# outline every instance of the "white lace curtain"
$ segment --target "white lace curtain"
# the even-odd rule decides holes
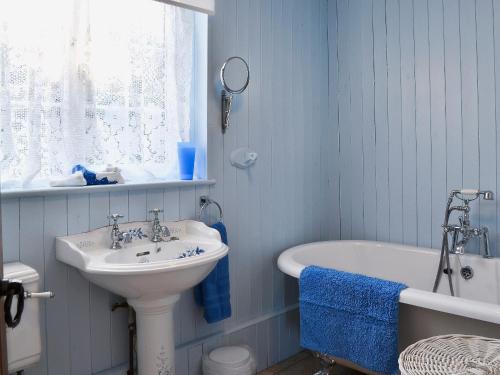
[[[2,183],[24,185],[33,181],[68,174],[72,166],[79,163],[91,167],[113,164],[129,170],[143,171],[155,177],[174,177],[177,167],[177,141],[189,141],[191,121],[191,100],[193,81],[195,14],[191,11],[148,0],[15,0],[0,3],[0,116],[1,135],[0,154]]]

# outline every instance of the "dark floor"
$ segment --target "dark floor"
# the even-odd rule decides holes
[[[319,362],[316,358],[312,357],[308,352],[302,352],[261,372],[257,375],[312,375],[321,369]],[[362,373],[337,365],[334,369],[332,375],[362,375]]]

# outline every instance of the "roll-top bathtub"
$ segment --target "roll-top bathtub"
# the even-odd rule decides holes
[[[400,347],[403,348],[419,339],[435,335],[452,333],[477,334],[500,339],[500,258],[486,259],[476,255],[452,256],[452,276],[456,297],[450,297],[447,276],[443,275],[437,294],[432,291],[439,261],[439,254],[437,250],[387,243],[363,241],[331,241],[303,245],[292,248],[282,253],[278,260],[278,266],[281,271],[298,279],[301,272],[307,265],[314,265],[405,283],[409,287],[400,294]],[[467,280],[461,277],[460,269],[469,265],[473,271],[473,279]]]

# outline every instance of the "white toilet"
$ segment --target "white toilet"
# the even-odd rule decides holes
[[[41,350],[40,322],[39,309],[39,300],[36,298],[25,300],[23,313],[19,325],[13,329],[7,327],[7,342],[8,370],[9,374],[25,369],[36,364],[40,360]],[[39,288],[39,276],[36,270],[21,263],[4,263],[4,279],[14,279],[22,281],[25,291],[38,292]],[[12,311],[15,315],[15,303],[13,303]]]

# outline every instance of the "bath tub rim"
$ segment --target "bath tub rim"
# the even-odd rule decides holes
[[[497,324],[500,324],[500,305],[440,294],[414,288],[408,288],[400,293],[400,303],[437,311],[450,314]],[[410,246],[390,243],[371,241],[345,240],[339,240],[337,241],[326,241],[314,242],[296,246],[283,251],[278,258],[278,268],[284,273],[290,276],[298,279],[302,271],[307,265],[297,262],[294,258],[295,254],[319,245],[344,243],[354,245],[367,245],[379,247],[397,247],[404,251],[423,252],[438,254],[438,250]]]

